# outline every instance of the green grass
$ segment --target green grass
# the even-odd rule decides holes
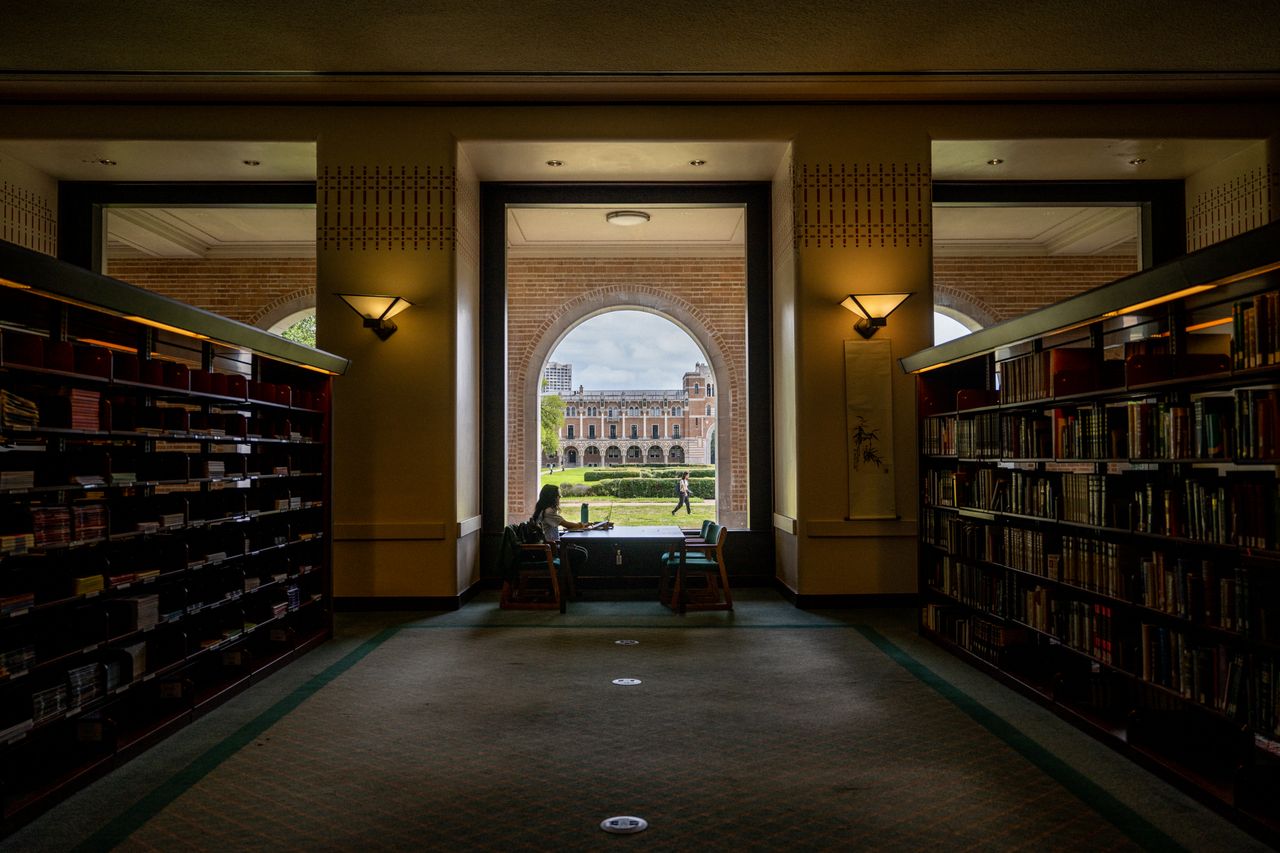
[[[673,517],[670,511],[677,505],[674,495],[669,498],[616,498],[604,496],[578,497],[565,497],[562,501],[561,511],[566,519],[578,520],[581,503],[588,503],[590,520],[599,520],[608,516],[613,523],[626,526],[650,526],[676,523],[683,527],[699,527],[704,519],[716,520],[716,501],[691,498],[691,514],[682,509],[679,516]],[[541,472],[539,486],[551,483],[562,486],[568,484],[582,484],[584,472],[593,469],[583,466],[548,474],[544,468]],[[612,506],[612,516],[608,515]]]

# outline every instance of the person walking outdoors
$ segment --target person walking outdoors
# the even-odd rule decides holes
[[[673,509],[671,514],[675,516],[682,504],[686,509],[687,514],[691,514],[691,509],[689,501],[689,472],[685,471],[680,476],[677,482],[677,493],[678,501],[677,506]]]

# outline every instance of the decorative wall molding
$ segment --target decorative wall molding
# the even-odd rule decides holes
[[[320,167],[317,183],[317,242],[320,251],[452,251],[455,245],[456,169],[452,166],[325,166]]]
[[[931,231],[931,181],[928,165],[918,163],[829,163],[825,164],[800,164],[795,181],[795,234],[798,248],[916,248],[929,246]]]
[[[1199,192],[1187,211],[1187,251],[1194,251],[1273,221],[1278,206],[1277,195],[1280,191],[1280,171],[1274,163],[1267,163],[1246,171],[1205,192]]]
[[[37,192],[22,187],[8,181],[0,181],[0,239],[49,255],[57,255],[57,228],[56,215],[52,204]]]

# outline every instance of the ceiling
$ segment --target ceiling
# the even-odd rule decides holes
[[[83,140],[0,139],[0,159],[8,155],[59,180],[82,181],[314,181],[316,177],[316,142],[165,140]]]
[[[198,259],[288,257],[315,257],[316,216],[314,206],[301,207],[241,208],[110,208],[106,211],[107,257],[111,259],[138,258],[177,258]]]
[[[508,255],[516,257],[545,256],[609,256],[613,255],[674,256],[742,256],[744,251],[744,210],[740,207],[701,208],[681,206],[645,205],[642,210],[650,215],[650,221],[636,225],[620,226],[607,221],[606,212],[621,209],[616,206],[580,206],[513,208],[508,210],[507,223]]]
[[[1093,139],[1025,139],[935,140],[932,144],[933,179],[946,181],[1125,180],[1181,180],[1259,143],[1257,139],[1129,139],[1097,138]],[[990,164],[994,158],[1003,162]]]
[[[34,3],[7,17],[0,100],[369,101],[529,101],[918,99],[1257,96],[1280,92],[1275,46],[1280,43],[1280,18],[1269,3],[1224,0],[1207,9],[1203,0],[1121,3],[1110,0],[1038,0],[1013,6],[1002,0],[939,3],[934,0],[846,0],[741,0],[731,5],[695,7],[672,0],[605,6],[593,0],[472,0],[468,3],[423,3],[418,0],[372,0],[354,5],[344,0],[222,0],[214,5],[163,0],[131,0],[127,3],[71,3]]]
[[[624,181],[769,180],[784,167],[790,148],[789,142],[679,141],[591,142],[467,140],[459,148],[482,181]],[[1180,179],[1257,144],[1256,140],[1170,139],[940,140],[932,143],[936,180],[1071,180]],[[315,180],[316,145],[310,142],[0,140],[0,157],[11,156],[62,180]],[[314,255],[314,209],[113,208],[108,220],[108,258],[304,257]],[[741,210],[729,208],[646,207],[655,217],[642,227],[626,229],[604,223],[602,206],[516,209],[510,213],[509,247],[514,254],[741,254]],[[964,208],[937,208],[934,218],[935,251],[940,254],[1087,254],[1136,252],[1133,211],[1116,208]],[[996,167],[986,163],[995,156],[1004,161]]]

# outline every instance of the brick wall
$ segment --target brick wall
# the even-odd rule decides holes
[[[1138,271],[1140,265],[1133,256],[1104,255],[1100,256],[1024,256],[1002,257],[944,256],[934,258],[934,304],[952,308],[971,317],[985,327],[994,323],[1013,318]]]
[[[110,260],[106,274],[132,284],[254,326],[274,308],[308,294],[314,295],[316,284],[316,262],[314,258],[273,258],[269,259],[148,259]]]
[[[521,397],[525,376],[542,370],[543,364],[529,364],[532,350],[561,322],[597,313],[601,308],[654,307],[670,306],[669,314],[689,325],[699,325],[727,364],[730,376],[715,376],[722,395],[727,386],[731,395],[730,412],[719,412],[721,430],[727,427],[732,446],[729,464],[732,483],[727,505],[718,508],[721,513],[745,512],[747,497],[746,408],[746,303],[745,260],[738,258],[515,258],[508,261],[508,386],[509,506],[517,516],[528,501],[521,488],[528,459],[535,458],[522,447],[527,403]],[[679,387],[679,375],[693,365],[674,365],[673,387]]]

